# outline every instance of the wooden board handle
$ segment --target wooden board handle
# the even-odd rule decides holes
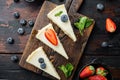
[[[68,11],[73,0],[66,0],[65,5],[65,6],[67,10]]]
[[[73,0],[71,4],[70,8],[68,12],[71,13],[77,13],[77,12],[83,1],[84,0]]]

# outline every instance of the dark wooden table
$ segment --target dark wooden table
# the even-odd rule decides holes
[[[76,80],[76,77],[80,68],[86,64],[91,62],[92,60],[97,58],[101,59],[103,63],[107,64],[113,76],[114,80],[120,80],[120,36],[120,0],[84,0],[83,4],[82,5],[78,11],[80,13],[95,19],[96,23],[94,28],[88,41],[87,45],[85,49],[82,57],[80,61],[74,77],[74,80]],[[17,29],[22,26],[19,24],[19,20],[23,18],[27,20],[27,21],[32,20],[36,21],[35,20],[40,9],[42,5],[43,1],[41,1],[33,3],[28,3],[23,0],[19,0],[21,1],[17,3],[15,3],[11,0],[0,0],[0,80],[50,80],[38,74],[31,72],[20,67],[19,67],[18,63],[13,63],[10,59],[12,55],[17,55],[20,59],[24,49],[29,36],[32,29],[33,28],[28,26],[23,26],[26,32],[25,33],[23,36],[21,36],[17,34]],[[106,32],[105,27],[105,21],[107,17],[109,17],[113,19],[116,22],[117,26],[117,30],[114,34],[110,34]],[[103,48],[102,49],[101,44],[103,41],[107,41],[116,44],[114,47],[108,48]],[[96,10],[96,4],[98,3],[103,3],[105,6],[105,8],[103,12],[100,12]],[[11,45],[6,43],[6,39],[9,37],[13,37],[15,41],[15,43]],[[13,13],[17,11],[22,15],[20,15],[20,19],[14,19],[13,14]],[[53,1],[55,0],[51,0]]]

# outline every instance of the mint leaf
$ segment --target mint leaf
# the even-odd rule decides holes
[[[66,64],[66,67],[68,71],[72,71],[74,67],[73,66],[71,63],[67,63],[69,64]]]
[[[63,70],[63,74],[64,73],[66,77],[68,77],[67,74],[68,71],[64,65],[62,65],[58,67],[62,72]]]
[[[80,15],[78,23],[79,22],[80,22],[82,17]]]
[[[85,28],[87,28],[93,23],[93,19],[87,19],[85,26]]]
[[[67,73],[68,77],[71,75],[74,68],[72,64],[71,63],[67,63],[69,64],[66,64],[66,67],[68,71]]]
[[[61,11],[57,13],[56,12],[55,17],[59,16],[64,12],[62,11]]]
[[[87,17],[80,17],[78,22],[74,23],[75,27],[77,27],[79,30],[81,35],[83,35],[83,31],[85,27],[87,19]]]
[[[78,22],[74,23],[74,24],[79,30],[80,34],[83,35],[83,33],[81,29],[78,28],[80,27],[81,27]]]
[[[84,29],[84,27],[86,23],[87,19],[87,17],[82,17],[80,20],[79,24],[80,26],[79,28],[82,32]]]
[[[65,64],[67,65],[62,65],[58,67],[61,71],[64,71],[62,72],[66,75],[64,76],[68,78],[69,77],[70,77],[74,68],[72,64],[70,63]]]
[[[87,28],[93,23],[93,19],[90,19],[86,17],[81,17],[80,16],[79,21],[75,22],[74,25],[74,26],[78,28],[81,35],[83,36],[83,32],[85,28]]]
[[[80,28],[79,22],[74,23],[74,24],[79,30],[79,26]]]

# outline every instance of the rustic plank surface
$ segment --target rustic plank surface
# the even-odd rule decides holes
[[[22,19],[26,19],[27,21],[31,20],[35,21],[35,20],[40,9],[43,2],[44,1],[32,3],[31,4],[24,1],[25,0],[20,0],[20,2],[16,3],[15,4],[13,0],[1,0],[0,3],[1,7],[0,5],[0,38],[1,36],[0,41],[0,53],[22,53],[24,48],[25,48],[25,45],[28,39],[30,32],[31,34],[32,27],[27,26],[29,25],[23,26],[23,27],[25,30],[25,34],[23,36],[19,36],[17,33],[17,29],[20,27],[22,27],[19,23],[19,20]],[[9,37],[13,37],[13,38],[15,41],[16,42],[12,45],[7,44],[6,39]],[[18,12],[20,13],[20,17],[19,19],[15,19],[13,15],[14,12]]]
[[[26,70],[22,68],[17,64],[19,63],[13,63],[10,59],[11,56],[15,54],[0,54],[0,64],[1,62],[0,67],[0,80],[4,79],[9,80],[49,80],[51,79],[41,76],[43,75],[33,73],[33,72]],[[119,80],[120,78],[119,74],[120,70],[120,64],[116,64],[120,62],[120,56],[98,56],[97,58],[99,58],[103,60],[103,63],[107,64],[109,68],[112,73],[114,80]],[[97,56],[85,56],[85,55],[81,58],[81,62],[79,64],[77,69],[75,73],[74,80],[76,80],[77,76],[78,73],[80,68],[86,64],[89,63],[94,59],[96,59],[96,57]],[[17,54],[16,55],[20,57],[18,58],[21,58],[21,54]],[[85,52],[84,54],[86,54]]]
[[[103,41],[109,41],[118,42],[119,37],[120,25],[120,4],[119,6],[120,0],[84,0],[82,5],[79,9],[78,12],[85,15],[95,19],[96,23],[91,35],[89,39],[83,54],[82,58],[79,63],[76,71],[74,75],[74,80],[76,80],[76,77],[80,68],[86,64],[90,62],[95,58],[101,58],[107,65],[108,63],[109,68],[111,71],[113,75],[114,80],[120,80],[120,67],[119,63],[120,57],[120,44],[118,43],[119,44],[115,47],[109,48],[101,48],[101,46],[100,46]],[[10,57],[13,55],[15,55],[19,56],[20,59],[21,57],[21,53],[22,53],[27,41],[29,37],[30,32],[32,28],[26,27],[25,27],[27,35],[28,35],[27,37],[23,35],[23,36],[13,36],[17,34],[13,34],[12,30],[17,30],[18,27],[15,25],[19,25],[17,21],[15,19],[11,24],[12,26],[14,22],[14,24],[17,28],[13,27],[2,27],[5,25],[0,26],[0,53],[3,53],[1,54],[0,55],[0,80],[51,80],[47,78],[24,69],[19,67],[18,63],[12,63],[14,62],[10,61]],[[20,11],[24,12],[25,9],[27,11],[26,14],[24,14],[20,12],[22,18],[27,18],[24,16],[28,16],[31,19],[36,19],[38,13],[40,8],[41,8],[42,2],[38,3],[32,3],[32,5],[28,3],[27,4],[24,0],[20,0],[20,2],[18,3],[13,3],[13,0],[0,0],[0,20],[2,23],[0,23],[0,24],[4,23],[7,24],[9,23],[7,23],[9,19],[14,19],[12,15],[14,9],[15,10],[15,12],[18,7]],[[106,17],[111,17],[117,24],[118,28],[117,33],[116,33],[113,35],[108,34],[105,30],[105,21]],[[16,42],[15,41],[16,46],[14,49],[13,46],[6,44],[6,38],[10,36],[14,37]],[[102,12],[97,11],[96,8],[96,4],[98,3],[103,3],[105,6],[105,10]],[[32,16],[32,18],[28,15],[27,14],[31,14],[33,15],[33,13],[28,13],[32,11],[36,12],[34,14],[35,16]],[[11,3],[12,1],[12,6],[11,4],[9,9],[7,6]],[[111,39],[114,38],[112,37],[117,38],[118,41]],[[20,37],[20,39],[18,42],[18,37]],[[11,53],[9,54],[5,54],[7,53]],[[16,53],[15,54],[11,54],[12,53]],[[9,33],[9,34],[7,33],[8,31]],[[18,43],[19,45],[19,46],[17,45]],[[11,14],[10,12],[11,10]],[[24,7],[24,10],[23,9]]]
[[[83,0],[73,0],[71,3],[71,7],[70,5],[68,13],[70,14],[77,13],[79,9],[83,2]]]
[[[112,1],[108,0],[102,1],[104,0],[98,0],[94,2],[94,0],[84,0],[83,5],[79,8],[78,12],[87,16],[94,18],[96,22],[94,29],[93,29],[91,37],[90,37],[87,45],[85,51],[86,54],[91,55],[101,55],[106,56],[104,55],[109,55],[113,56],[111,55],[119,56],[120,54],[119,55],[120,51],[120,5],[116,3],[120,3],[120,0],[115,1],[111,0]],[[117,25],[117,30],[114,34],[110,34],[106,32],[105,27],[105,20],[108,16],[109,17],[113,19]],[[101,48],[101,43],[104,41],[113,42],[117,43],[116,47],[108,48]],[[97,11],[96,7],[97,3],[103,3],[105,7],[104,11],[102,12]],[[84,4],[88,4],[88,5],[84,5]],[[94,6],[91,6],[92,4]],[[91,5],[89,5],[90,3]]]

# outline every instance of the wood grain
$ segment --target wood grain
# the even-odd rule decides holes
[[[69,9],[68,13],[72,14],[73,13],[77,13],[80,7],[83,2],[83,0],[73,0]]]
[[[66,0],[65,5],[65,6],[68,11],[73,0]]]
[[[35,38],[35,36],[37,32],[37,30],[41,29],[43,27],[47,24],[49,23],[49,21],[46,15],[47,15],[47,13],[53,9],[56,5],[47,1],[45,1],[37,18],[35,25],[33,29],[30,37],[27,44],[25,49],[23,53],[23,55],[19,64],[21,65],[19,66],[23,66],[22,67],[40,74],[50,77],[49,75],[45,74],[40,70],[27,63],[26,64],[26,59],[32,52],[33,51],[38,47],[40,46],[44,46],[44,49],[47,54],[48,54],[49,58],[51,57],[49,56],[53,56],[54,58],[54,59],[53,63],[58,72],[61,77],[62,80],[66,80],[66,78],[63,74],[59,69],[57,69],[59,65],[65,64],[69,62],[73,64],[75,68],[74,69],[72,75],[68,80],[71,80],[73,77],[73,75],[77,67],[77,65],[81,56],[82,56],[82,54],[88,39],[93,28],[94,22],[90,27],[86,29],[83,36],[80,36],[79,30],[77,30],[77,29],[73,27],[75,33],[77,37],[77,41],[75,42],[74,42],[62,32],[59,28],[54,25],[55,27],[55,29],[58,34],[58,36],[59,36],[64,47],[64,48],[68,54],[69,58],[68,62],[65,58],[64,58],[55,52],[51,49],[49,48],[41,42]],[[72,21],[76,21],[81,15],[79,14],[75,14],[69,13],[69,15],[72,14],[72,16],[70,16],[70,18],[72,22],[73,24],[74,22]],[[76,1],[72,3],[72,5],[75,4],[77,5],[76,3],[77,0],[74,0]],[[80,4],[78,4],[78,6],[76,8],[76,10],[79,9]],[[69,8],[73,9],[72,7],[75,7],[73,6],[71,7]],[[81,0],[81,4],[82,2],[82,0]],[[46,5],[50,4],[49,5],[49,6]]]
[[[33,73],[33,72],[23,69],[20,67],[19,67],[18,63],[13,63],[10,59],[12,55],[17,55],[19,58],[23,55],[19,54],[0,54],[0,64],[1,62],[0,67],[0,79],[3,80],[52,80],[46,77],[41,76],[43,75]],[[112,73],[114,80],[119,80],[120,78],[119,74],[120,70],[120,64],[117,65],[115,64],[120,62],[120,56],[98,56],[97,58],[99,58],[103,60],[103,64],[104,63],[108,65],[108,67]],[[76,77],[77,79],[77,75],[79,71],[79,69],[80,69],[86,64],[91,62],[92,60],[96,58],[97,57],[95,56],[82,56],[81,60],[78,65],[78,67],[76,71],[73,79],[76,80],[77,80]]]
[[[22,53],[24,49],[28,39],[29,37],[30,32],[31,34],[32,27],[29,27],[29,25],[23,26],[20,25],[19,20],[21,19],[25,19],[27,21],[31,20],[35,21],[38,13],[40,9],[43,2],[44,1],[32,3],[30,4],[26,2],[24,1],[26,0],[21,0],[17,3],[14,2],[14,0],[1,0],[0,3],[0,53]],[[17,33],[17,29],[20,27],[21,27],[25,29],[25,34],[23,35],[22,36]],[[15,43],[11,45],[12,44],[8,44],[6,40],[7,40],[8,37],[12,37],[14,39]],[[20,13],[20,17],[19,19],[15,19],[13,15],[15,13],[13,12],[18,12]]]
[[[73,80],[76,80],[78,73],[79,69],[86,64],[90,62],[95,58],[101,58],[107,65],[108,63],[109,68],[111,71],[113,76],[113,80],[120,80],[120,75],[119,77],[120,71],[120,65],[118,64],[120,61],[120,45],[119,43],[117,47],[107,48],[101,48],[101,43],[104,41],[114,41],[113,39],[114,37],[118,39],[120,38],[116,36],[120,34],[120,4],[119,6],[120,0],[115,0],[117,1],[111,0],[84,0],[82,5],[79,9],[78,12],[85,15],[95,19],[96,23],[94,29],[93,29],[88,41],[81,59],[80,59],[76,72],[75,72]],[[41,0],[37,0],[41,2],[37,3],[26,3],[25,0],[20,0],[20,2],[18,3],[13,3],[13,0],[0,0],[0,23],[2,26],[0,25],[0,80],[49,80],[51,79],[41,76],[43,75],[36,74],[34,73],[19,67],[18,63],[13,63],[10,59],[10,58],[12,55],[16,55],[20,57],[22,56],[23,50],[25,46],[32,28],[27,27],[29,26],[24,27],[26,31],[25,36],[21,36],[17,35],[18,34],[13,32],[16,31],[18,27],[22,27],[19,25],[19,20],[12,20],[10,19],[14,19],[12,15],[13,12],[17,10],[20,11],[21,17],[28,20],[29,19],[33,19],[35,20],[40,9],[42,4]],[[116,23],[118,27],[116,33],[113,35],[110,34],[106,32],[105,27],[105,21],[106,17],[111,17]],[[10,36],[13,37],[14,37],[15,41],[16,41],[14,45],[6,45],[6,38]],[[102,12],[97,11],[96,9],[96,5],[97,3],[101,3],[105,5],[105,10]],[[11,27],[12,24],[15,27]],[[15,53],[16,54],[11,54],[11,53]],[[71,0],[66,0],[69,1]],[[32,14],[31,12],[32,10]]]

